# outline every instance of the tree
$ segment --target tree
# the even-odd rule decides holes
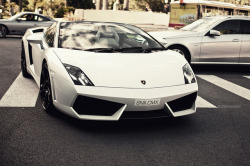
[[[163,0],[130,0],[129,8],[132,10],[138,10],[145,11],[146,4],[148,3],[150,7],[153,10],[151,11],[159,12],[163,11],[163,9],[165,1]]]
[[[129,0],[124,0],[123,10],[124,9],[125,10],[129,10]]]
[[[96,10],[100,10],[101,8],[101,0],[96,0]]]
[[[19,12],[21,12],[23,7],[23,0],[19,0]]]
[[[67,5],[70,6],[75,7],[73,8],[88,9],[94,9],[95,7],[95,6],[92,0],[67,0]]]
[[[102,9],[105,10],[109,9],[108,8],[108,0],[103,0],[103,5]]]

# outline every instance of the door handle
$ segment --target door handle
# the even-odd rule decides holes
[[[37,26],[37,24],[34,24],[34,26]]]
[[[232,42],[239,42],[239,39],[233,39]]]

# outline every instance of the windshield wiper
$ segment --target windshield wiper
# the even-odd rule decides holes
[[[153,50],[164,50],[164,48],[150,48],[144,49],[141,47],[126,47],[122,48],[95,48],[85,49],[84,51],[102,52],[115,52],[130,53],[149,53]]]
[[[89,48],[91,49],[86,49],[83,51],[87,51],[100,52],[120,52],[120,48]]]
[[[88,51],[101,52],[139,52],[137,51],[141,52],[143,51],[142,47],[129,47],[127,48],[92,48],[84,50],[84,51]]]

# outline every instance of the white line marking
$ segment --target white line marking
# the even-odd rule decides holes
[[[197,98],[196,102],[197,108],[218,108],[201,97],[199,96],[197,96]]]
[[[249,79],[250,79],[250,76],[242,76]]]
[[[233,83],[218,77],[213,75],[199,75],[197,76],[213,84],[215,84],[215,85],[227,90],[227,91],[231,92],[248,100],[250,100],[250,90]]]
[[[21,73],[20,73],[16,79],[5,94],[0,101],[0,107],[35,107],[39,91],[39,89],[37,85],[33,79],[27,79],[23,77]]]

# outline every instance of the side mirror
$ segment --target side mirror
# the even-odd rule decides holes
[[[42,38],[42,35],[40,34],[33,34],[29,36],[28,35],[27,40],[28,42],[34,44],[40,44],[42,50],[43,49],[44,49]]]
[[[17,18],[17,19],[15,20],[19,22],[23,20],[21,18]]]
[[[220,36],[220,31],[214,30],[210,30],[209,32],[209,36]]]

